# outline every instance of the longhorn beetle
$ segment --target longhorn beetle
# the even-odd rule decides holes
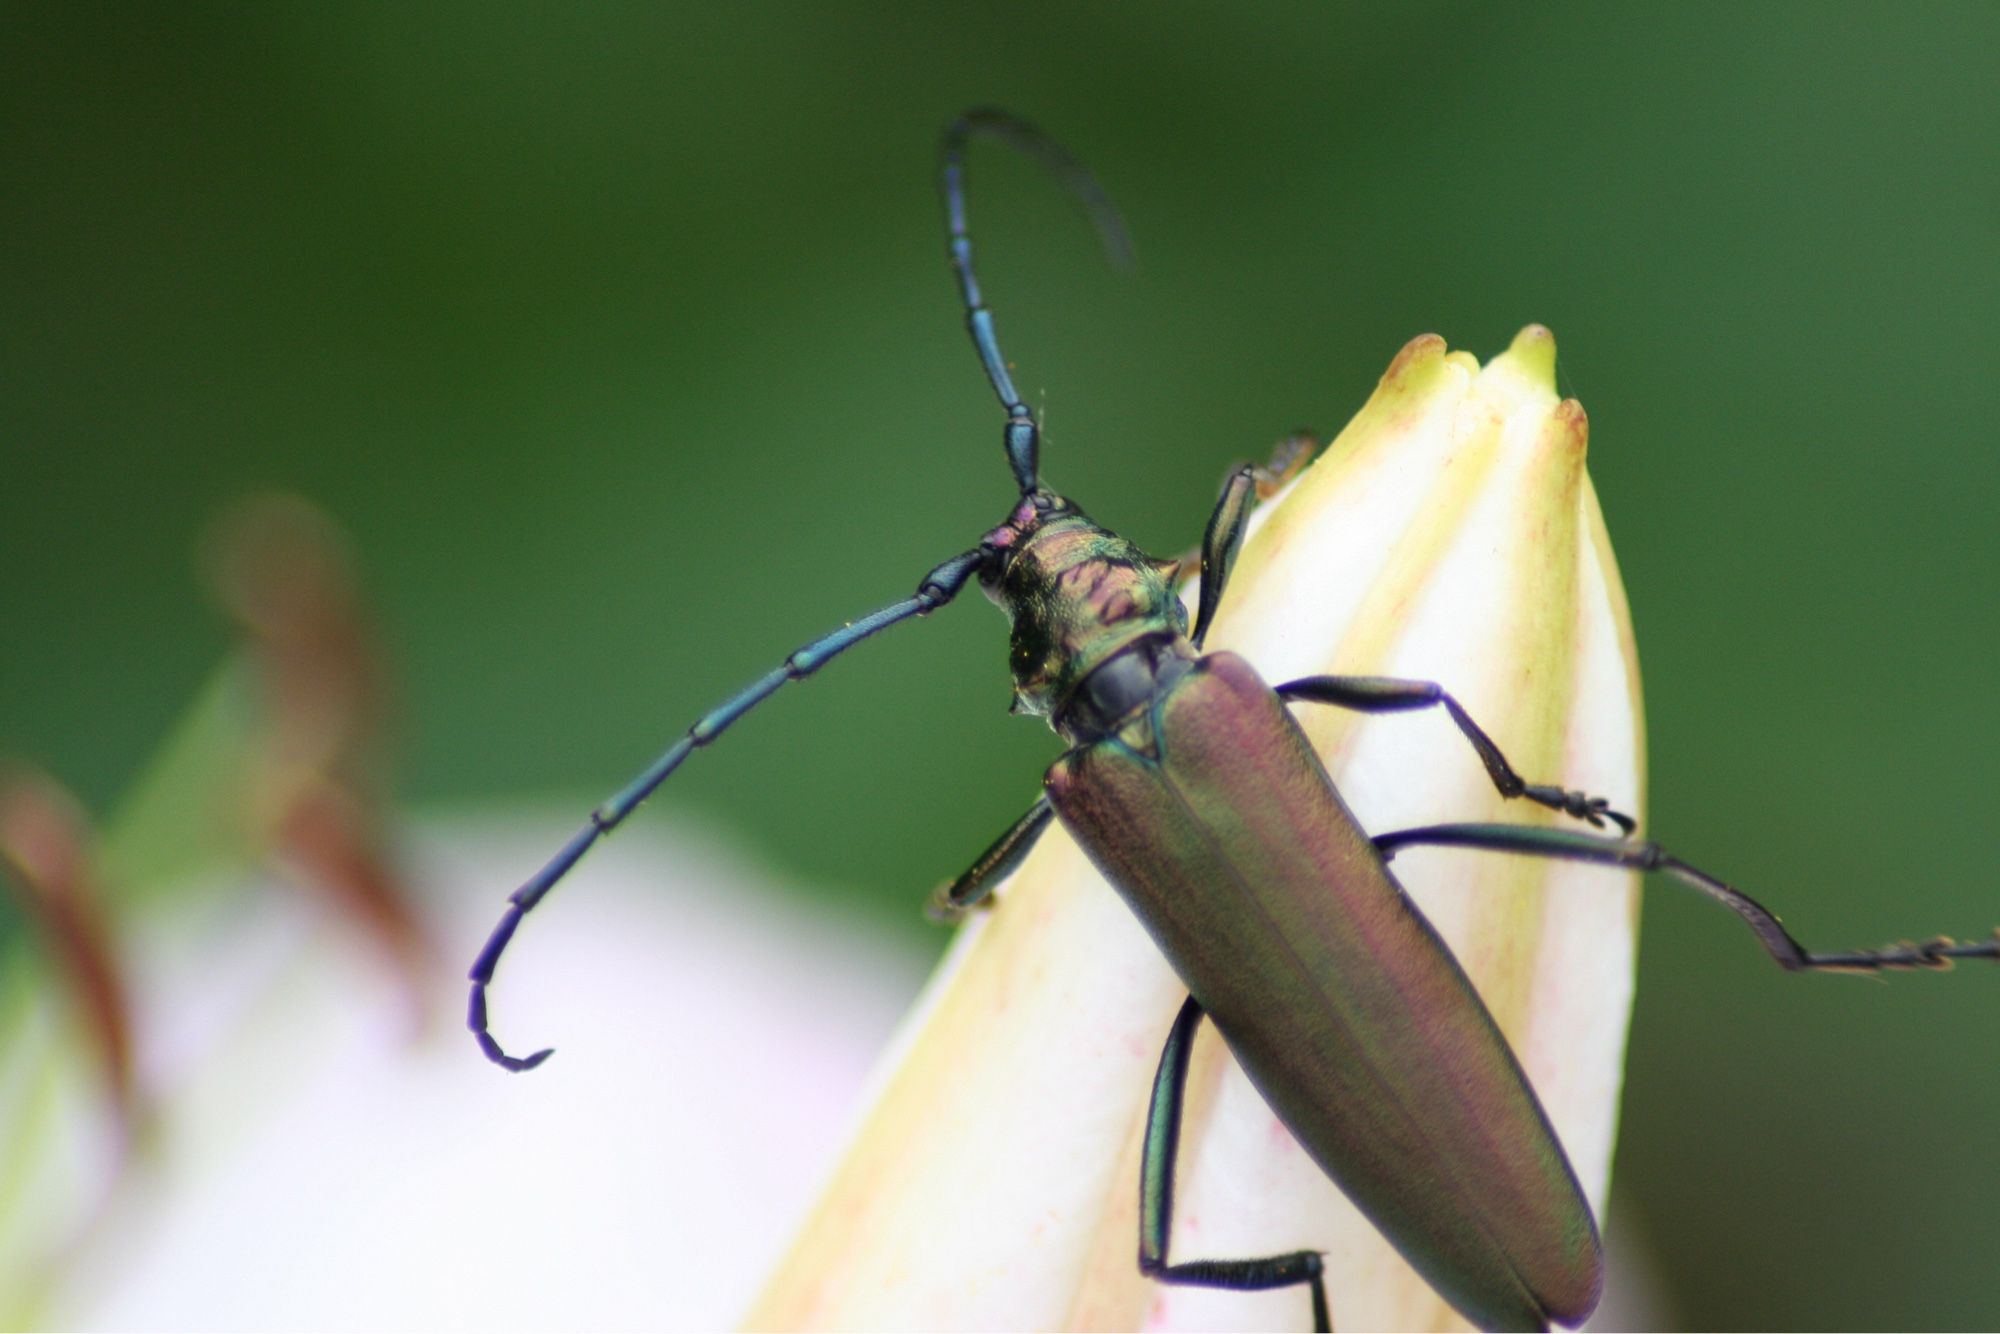
[[[1459,703],[1434,681],[1317,675],[1269,686],[1242,657],[1202,649],[1256,501],[1273,476],[1248,465],[1229,476],[1200,543],[1200,599],[1191,630],[1174,582],[1181,561],[1153,559],[1041,483],[1036,415],[1016,390],[976,276],[966,218],[965,152],[974,136],[994,137],[1041,163],[1079,199],[1115,258],[1126,248],[1123,227],[1108,199],[1076,159],[1035,127],[1002,111],[971,110],[944,132],[939,169],[951,260],[975,352],[1006,413],[1002,440],[1019,494],[1004,522],[924,576],[913,595],[818,638],[707,714],[611,800],[517,891],[470,971],[469,1027],[488,1058],[512,1072],[533,1069],[552,1053],[509,1056],[488,1031],[486,989],[519,923],[603,835],[618,826],[690,757],[765,699],[881,630],[947,605],[972,579],[1009,617],[1017,710],[1044,717],[1069,748],[1046,773],[1044,794],[939,896],[946,914],[976,906],[1017,867],[1052,819],[1061,821],[1142,922],[1190,992],[1168,1034],[1152,1090],[1141,1172],[1139,1268],[1163,1283],[1230,1289],[1308,1288],[1316,1328],[1330,1328],[1320,1254],[1306,1250],[1254,1259],[1170,1260],[1167,1256],[1183,1092],[1196,1028],[1207,1015],[1270,1107],[1318,1165],[1450,1304],[1486,1329],[1533,1329],[1582,1323],[1600,1298],[1604,1255],[1590,1208],[1519,1063],[1453,956],[1386,866],[1405,847],[1452,846],[1663,872],[1733,910],[1787,971],[1937,968],[1961,958],[2000,958],[2000,938],[1837,953],[1808,952],[1758,902],[1646,840],[1604,799],[1522,778]],[[1623,837],[1503,824],[1442,824],[1369,836],[1350,813],[1287,708],[1296,702],[1380,714],[1440,707],[1472,747],[1501,795],[1535,803]]]

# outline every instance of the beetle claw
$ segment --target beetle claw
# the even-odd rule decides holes
[[[1622,836],[1629,837],[1637,830],[1637,820],[1611,808],[1607,798],[1589,796],[1586,792],[1541,785],[1523,786],[1518,793],[1510,792],[1505,795],[1523,795],[1539,803],[1585,822],[1594,828],[1604,829],[1607,821],[1618,826]]]
[[[1599,797],[1584,797],[1580,794],[1575,794],[1581,798],[1580,808],[1570,807],[1570,813],[1578,815],[1595,828],[1604,828],[1608,823],[1617,825],[1623,836],[1629,837],[1636,831],[1637,823],[1633,818],[1611,808],[1607,799]]]

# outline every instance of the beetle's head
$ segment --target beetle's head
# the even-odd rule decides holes
[[[1004,522],[983,536],[980,545],[987,554],[987,559],[980,569],[979,576],[982,587],[990,598],[1000,602],[998,587],[1019,552],[1027,546],[1044,525],[1066,518],[1081,518],[1081,512],[1065,498],[1038,484],[1034,490],[1023,495]]]

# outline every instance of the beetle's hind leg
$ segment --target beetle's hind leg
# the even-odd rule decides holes
[[[939,888],[926,907],[926,913],[934,922],[951,923],[961,920],[968,911],[986,901],[994,889],[1016,870],[1043,833],[1053,816],[1053,809],[1045,794],[982,853],[969,868],[950,884]]]
[[[1523,798],[1582,820],[1598,829],[1613,823],[1628,835],[1636,831],[1636,820],[1609,807],[1608,800],[1552,785],[1527,783],[1513,768],[1493,741],[1454,698],[1436,682],[1369,676],[1312,676],[1282,684],[1275,689],[1282,699],[1324,704],[1365,713],[1385,713],[1418,710],[1442,705],[1477,753],[1498,791],[1506,798]]]
[[[1316,1331],[1331,1330],[1330,1310],[1325,1291],[1321,1253],[1302,1251],[1260,1259],[1170,1263],[1166,1255],[1171,1231],[1174,1177],[1186,1081],[1195,1032],[1205,1011],[1191,995],[1177,1016],[1162,1053],[1149,1108],[1141,1168],[1139,1269],[1161,1283],[1238,1290],[1264,1290],[1309,1283]]]
[[[1386,859],[1407,846],[1458,847],[1576,861],[1666,874],[1729,908],[1748,925],[1771,958],[1788,971],[1818,970],[1871,973],[1913,969],[1947,970],[1958,959],[2000,959],[2000,928],[1986,939],[1963,943],[1944,937],[1916,943],[1906,942],[1879,949],[1824,953],[1807,950],[1782,925],[1777,916],[1740,890],[1668,853],[1657,843],[1620,840],[1551,829],[1499,824],[1440,824],[1376,836],[1373,843]]]

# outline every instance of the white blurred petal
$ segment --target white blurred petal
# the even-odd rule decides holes
[[[752,1296],[776,1238],[796,1222],[842,1133],[859,1085],[921,977],[924,961],[771,880],[709,842],[654,816],[599,850],[556,910],[530,920],[493,991],[493,1023],[504,1039],[555,1042],[560,1054],[539,1072],[513,1077],[485,1063],[462,1027],[466,987],[455,968],[436,978],[441,1023],[415,1046],[403,1039],[397,994],[362,950],[333,943],[311,899],[279,891],[235,898],[236,918],[187,923],[143,939],[138,1013],[157,1018],[143,1053],[149,1078],[169,1089],[152,1169],[67,1284],[53,1315],[62,1326],[90,1329],[424,1329],[713,1328],[730,1323]],[[412,860],[417,880],[440,888],[441,937],[454,960],[471,960],[512,886],[566,838],[569,822],[456,822],[427,834]]]

